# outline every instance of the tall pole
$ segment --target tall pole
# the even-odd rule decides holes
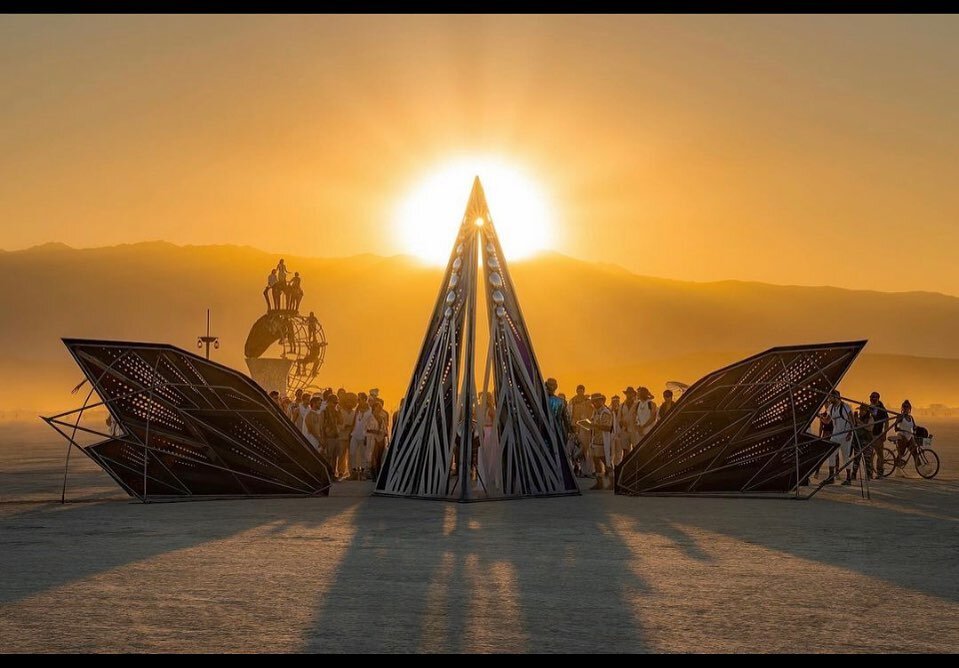
[[[219,345],[218,337],[211,335],[211,312],[208,307],[206,317],[206,335],[198,337],[197,344],[201,349],[205,344],[205,351],[206,359],[210,360],[210,348],[211,342],[217,349]]]

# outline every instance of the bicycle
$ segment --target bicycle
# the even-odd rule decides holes
[[[932,479],[937,475],[940,467],[940,461],[938,455],[930,448],[926,447],[926,442],[931,442],[932,436],[927,437],[914,437],[915,445],[906,450],[901,460],[897,456],[897,451],[887,447],[883,449],[883,468],[880,477],[885,478],[892,474],[897,467],[904,472],[905,467],[912,457],[917,474],[925,479]],[[898,444],[898,438],[889,438],[888,442]]]

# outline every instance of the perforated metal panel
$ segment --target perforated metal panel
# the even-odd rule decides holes
[[[261,388],[240,373],[177,348],[162,344],[64,339],[65,344],[119,427],[119,434],[80,449],[103,467],[128,493],[141,499],[204,496],[327,495],[332,481],[329,466]],[[69,439],[62,426],[71,427],[64,414],[45,419]]]
[[[866,342],[860,341],[774,348],[707,375],[687,390],[667,417],[657,424],[616,469],[616,494],[790,493],[836,448],[835,442],[823,441],[808,432],[811,424],[830,391],[834,389]]]

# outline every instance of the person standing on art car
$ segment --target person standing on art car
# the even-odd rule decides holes
[[[657,404],[653,401],[653,395],[646,386],[640,386],[637,391],[638,396],[638,400],[636,412],[636,422],[639,434],[637,435],[641,441],[652,428],[656,421],[658,416]]]
[[[613,414],[605,404],[606,396],[600,393],[594,393],[590,399],[593,410],[591,417],[580,421],[579,425],[588,432],[589,454],[596,472],[596,481],[591,490],[603,490],[605,473],[604,461],[606,453],[610,449],[613,426]]]
[[[311,343],[316,342],[319,322],[312,310],[306,320],[308,331],[308,338]]]
[[[270,294],[274,294],[274,301],[276,302],[278,298],[275,289],[277,281],[277,271],[274,267],[267,279],[267,284],[263,291],[263,295],[267,305],[267,310],[268,312],[274,308],[271,304],[270,299]],[[278,302],[276,307],[278,309]]]
[[[288,270],[285,264],[285,260],[281,258],[276,269],[277,273],[276,294],[282,295],[285,299],[285,305],[288,310],[289,307],[290,295],[288,281]],[[278,297],[277,300],[277,308],[280,308],[280,302]]]
[[[289,301],[289,308],[294,311],[298,312],[299,306],[303,296],[302,282],[300,277],[299,272],[294,272],[294,275],[290,282],[289,289],[290,296]]]

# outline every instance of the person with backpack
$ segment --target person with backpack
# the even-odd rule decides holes
[[[638,401],[636,411],[636,422],[639,434],[638,439],[643,439],[655,423],[658,416],[656,403],[653,400],[653,396],[647,387],[641,386],[637,389]]]
[[[842,464],[846,464],[850,461],[852,454],[854,423],[852,412],[848,405],[842,401],[838,390],[832,390],[827,404],[827,411],[832,425],[831,440],[839,446],[839,450],[837,454],[835,468],[831,468],[831,477],[835,476]],[[847,467],[845,484],[851,484],[851,469]]]

